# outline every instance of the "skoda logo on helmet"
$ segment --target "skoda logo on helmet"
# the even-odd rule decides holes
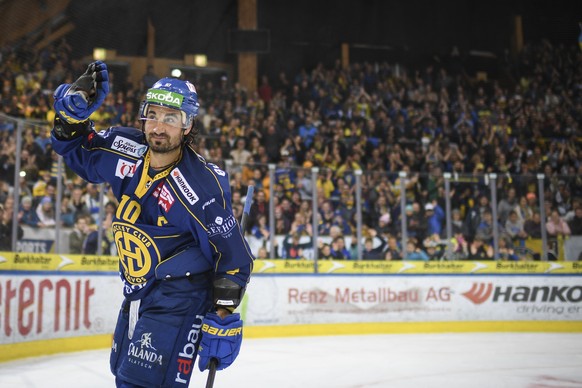
[[[180,108],[182,104],[183,96],[177,93],[173,93],[173,92],[156,89],[149,89],[146,95],[146,101],[150,103],[159,103],[172,106],[173,107]]]

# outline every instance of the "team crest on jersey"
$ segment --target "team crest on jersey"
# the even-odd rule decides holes
[[[137,168],[141,163],[141,159],[136,163],[130,162],[122,159],[118,159],[117,165],[115,171],[115,176],[118,177],[122,179],[126,177],[133,177]]]
[[[128,155],[133,156],[138,158],[144,155],[147,149],[147,146],[121,136],[117,136],[112,143],[111,148],[112,149]]]
[[[170,174],[172,178],[178,186],[180,191],[183,193],[187,200],[193,206],[199,199],[198,195],[194,191],[185,179],[179,168],[175,168]]]
[[[159,260],[160,254],[154,239],[142,230],[130,224],[121,222],[114,222],[112,226],[113,238],[116,244],[122,269],[123,275],[127,283],[135,286],[145,284],[147,280],[151,275]]]

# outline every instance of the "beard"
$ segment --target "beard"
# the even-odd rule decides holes
[[[173,139],[166,135],[160,136],[154,136],[151,132],[146,139],[149,146],[152,151],[158,153],[169,153],[174,151],[180,148],[182,144],[181,137],[175,141],[171,140]]]

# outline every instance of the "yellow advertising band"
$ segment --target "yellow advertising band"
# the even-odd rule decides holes
[[[582,322],[578,321],[474,321],[470,322],[405,322],[359,323],[323,324],[270,326],[255,326],[245,327],[243,331],[245,338],[275,338],[308,336],[387,334],[453,333],[488,332],[533,332],[582,333]],[[103,335],[67,338],[7,344],[0,345],[0,362],[8,361],[23,358],[95,349],[103,349],[111,346],[112,334]]]

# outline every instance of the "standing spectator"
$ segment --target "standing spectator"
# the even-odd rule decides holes
[[[99,201],[99,186],[92,183],[88,183],[86,187],[86,193],[83,198],[83,201],[87,206],[89,212],[92,217],[94,222],[97,222],[99,217],[99,211],[100,207],[105,205],[107,200],[104,196],[104,200],[101,204]]]
[[[260,99],[264,101],[264,103],[268,105],[271,100],[272,100],[273,94],[272,88],[269,83],[269,80],[267,75],[262,75],[261,78],[261,82],[259,87],[258,92]]]
[[[384,257],[384,249],[386,246],[386,242],[382,236],[378,234],[376,230],[370,228],[369,231],[370,236],[366,237],[364,243],[362,254],[364,260],[382,260]],[[379,239],[380,245],[374,248],[374,239],[375,237]]]
[[[469,209],[465,218],[464,225],[464,234],[470,241],[474,238],[477,232],[477,229],[481,223],[482,215],[485,210],[490,210],[489,200],[486,195],[480,195],[478,199]]]
[[[524,224],[524,230],[530,238],[537,239],[541,239],[542,235],[542,228],[543,226],[541,222],[541,216],[539,210],[534,210],[532,218],[527,220]]]
[[[35,209],[33,209],[32,204],[33,204],[31,196],[26,196],[22,198],[18,217],[20,224],[36,228],[40,226],[40,221],[37,214]]]
[[[575,236],[579,236],[582,235],[582,206],[579,206],[575,208],[575,214],[568,224],[569,227],[571,232],[571,235]]]
[[[13,216],[13,212],[12,207],[5,206],[0,203],[0,251],[12,251]],[[21,226],[19,224],[17,227],[17,239],[20,240],[23,236],[24,232]]]
[[[442,227],[445,214],[441,207],[435,202],[435,204],[431,203],[427,203],[425,206],[425,215],[427,219],[427,230],[426,237],[435,236],[433,235],[440,236],[444,227]]]
[[[90,213],[89,209],[85,201],[83,190],[80,186],[76,185],[73,189],[71,193],[71,199],[70,203],[74,210],[74,215],[75,219],[81,215],[89,215]]]
[[[518,200],[516,194],[516,190],[514,187],[510,187],[507,191],[507,195],[499,202],[498,207],[498,214],[499,220],[501,224],[505,224],[506,221],[509,217],[510,212],[518,207]]]
[[[552,210],[550,217],[546,225],[546,229],[550,237],[566,237],[571,235],[571,231],[568,225],[561,217],[558,210]]]
[[[509,236],[513,242],[518,242],[521,244],[527,238],[527,234],[524,230],[524,222],[519,218],[517,213],[514,209],[509,212],[509,216],[505,224],[505,231]]]
[[[142,80],[144,89],[148,89],[152,87],[153,85],[159,78],[155,73],[154,70],[153,65],[148,65],[147,68],[146,73],[143,75]]]
[[[69,253],[74,254],[82,254],[83,244],[88,234],[89,230],[88,220],[86,215],[80,215],[76,218],[73,229],[69,237]]]
[[[284,258],[289,259],[305,259],[304,251],[308,249],[312,248],[312,238],[313,237],[309,236],[309,242],[300,242],[301,236],[299,232],[294,232],[286,235],[283,241],[283,254]]]
[[[39,204],[37,205],[36,210],[37,216],[39,220],[39,226],[44,227],[54,227],[56,224],[54,208],[52,200],[50,196],[44,196],[41,200]]]
[[[300,194],[301,200],[311,200],[312,196],[312,182],[311,177],[306,174],[309,170],[301,168],[297,170],[296,183],[296,188]]]
[[[230,151],[230,155],[236,168],[240,168],[240,166],[246,164],[251,156],[251,152],[245,149],[246,143],[244,138],[237,138],[236,143],[235,149]]]
[[[310,148],[318,131],[316,126],[313,123],[312,116],[306,116],[304,124],[299,127],[299,134],[302,139],[304,144],[306,148]]]

